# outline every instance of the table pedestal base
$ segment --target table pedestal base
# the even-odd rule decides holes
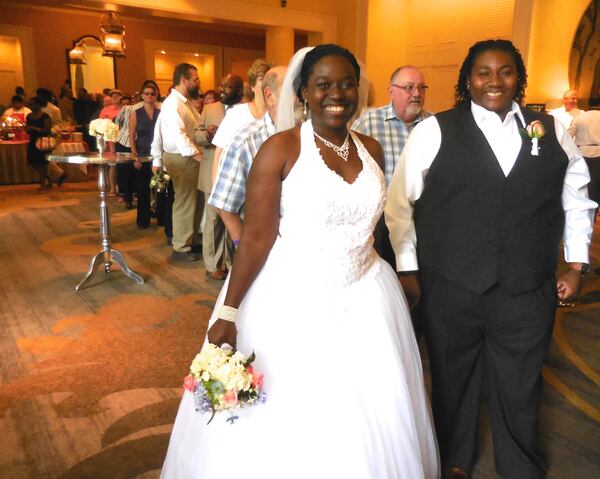
[[[87,273],[83,279],[75,288],[76,292],[83,288],[85,284],[89,281],[94,274],[101,263],[104,263],[104,268],[105,274],[110,273],[113,260],[118,264],[125,275],[132,279],[138,284],[143,284],[144,282],[143,278],[131,270],[128,266],[122,253],[117,250],[110,248],[109,250],[100,252],[94,256],[91,262]]]

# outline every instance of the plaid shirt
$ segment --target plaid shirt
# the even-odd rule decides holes
[[[247,177],[254,158],[262,144],[275,132],[275,127],[268,113],[262,119],[254,121],[244,128],[238,131],[233,140],[223,152],[221,156],[219,168],[208,203],[217,208],[232,213],[239,214],[245,201]]]
[[[385,169],[384,173],[386,185],[388,186],[397,163],[406,141],[412,129],[417,123],[430,116],[430,113],[423,111],[421,113],[413,123],[407,126],[404,122],[397,117],[391,104],[363,113],[354,123],[352,129],[358,132],[374,138],[379,142],[384,152],[385,164]]]

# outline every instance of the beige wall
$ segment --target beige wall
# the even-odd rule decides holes
[[[402,64],[412,64],[422,69],[430,86],[425,108],[435,112],[451,107],[453,100],[453,90],[460,66],[470,46],[477,41],[489,38],[509,38],[520,48],[527,65],[529,79],[525,102],[548,103],[549,107],[558,106],[563,92],[569,88],[568,73],[570,52],[574,36],[582,15],[589,4],[589,0],[487,0],[430,0],[426,2],[415,0],[370,0],[368,7],[368,32],[366,44],[367,71],[376,91],[376,103],[380,105],[387,102],[388,77],[395,67]]]
[[[453,103],[453,93],[460,66],[470,46],[477,41],[486,38],[511,38],[514,0],[483,1],[479,0],[430,0],[426,2],[415,0],[370,0],[368,13],[367,60],[367,72],[375,87],[377,105],[387,104],[387,89],[390,74],[398,65],[409,64],[419,67],[423,72],[430,87],[426,101],[426,109],[436,112],[449,108]]]
[[[547,103],[547,108],[552,108],[560,105],[564,91],[570,88],[568,71],[570,53],[574,37],[582,15],[589,4],[591,0],[535,0],[530,44],[528,68],[528,84],[526,101],[534,103]]]
[[[0,36],[0,102],[6,106],[10,105],[10,99],[15,93],[15,87],[24,85],[21,43],[17,37]]]

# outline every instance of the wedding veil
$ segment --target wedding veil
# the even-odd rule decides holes
[[[295,118],[295,112],[298,99],[296,93],[300,85],[300,72],[302,64],[307,53],[315,47],[304,47],[294,54],[289,62],[287,71],[281,87],[278,102],[276,125],[277,133],[294,127],[296,123]],[[360,67],[359,92],[358,104],[356,112],[352,119],[348,122],[349,128],[366,106],[368,95],[369,83],[363,63],[357,59]]]

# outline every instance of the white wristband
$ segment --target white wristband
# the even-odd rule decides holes
[[[223,319],[223,320],[235,323],[238,309],[228,306],[222,305],[219,310],[218,317],[219,319]]]

